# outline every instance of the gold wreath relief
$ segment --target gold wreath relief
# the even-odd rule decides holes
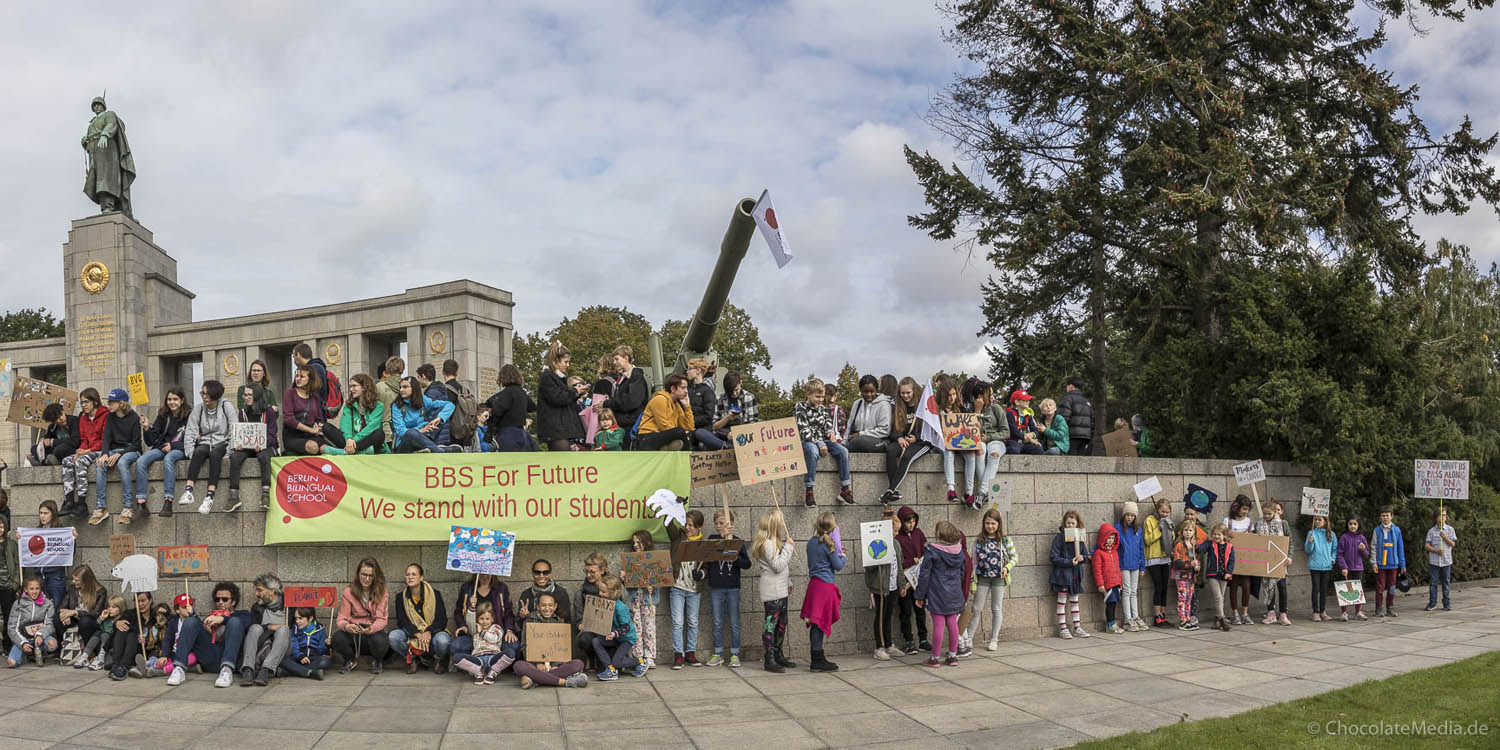
[[[431,332],[428,340],[430,351],[434,354],[443,354],[446,350],[446,336],[441,330]]]
[[[325,348],[325,359],[328,364],[336,365],[341,363],[341,357],[342,351],[339,343],[330,343]]]
[[[232,353],[225,356],[223,360],[223,370],[226,375],[235,375],[239,374],[240,368],[240,359],[237,354]]]
[[[103,262],[94,261],[85,265],[81,273],[81,285],[88,293],[97,294],[103,291],[108,285],[110,278],[110,271]]]

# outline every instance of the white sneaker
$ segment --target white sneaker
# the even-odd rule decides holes
[[[890,660],[890,656],[884,648],[878,648],[874,650],[873,657],[875,660],[882,661]]]
[[[174,666],[173,670],[167,681],[167,685],[173,687],[181,685],[185,679],[185,672],[181,666]]]
[[[998,647],[998,639],[991,639],[987,645],[987,650],[992,652],[997,651]]]
[[[198,513],[206,515],[211,513],[213,501],[214,499],[212,495],[208,495],[198,507]]]
[[[228,666],[222,667],[217,678],[214,683],[215,688],[227,688],[231,686],[233,682],[233,670]],[[174,669],[174,675],[177,673]]]
[[[195,499],[191,488],[184,489],[184,490],[178,500],[178,504],[183,505],[192,505]]]

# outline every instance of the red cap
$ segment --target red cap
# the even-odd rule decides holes
[[[1017,389],[1010,394],[1010,401],[1013,403],[1017,401],[1029,401],[1034,398],[1024,389]]]
[[[194,603],[193,599],[188,594],[184,593],[176,596],[173,600],[173,604],[175,608],[192,607]]]

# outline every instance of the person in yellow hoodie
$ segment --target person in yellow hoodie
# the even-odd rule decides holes
[[[683,375],[673,374],[666,378],[664,390],[655,393],[648,402],[643,413],[634,447],[635,450],[682,450],[687,436],[693,429],[693,415],[689,401],[687,380]]]
[[[1168,627],[1169,623],[1167,618],[1168,596],[1172,588],[1169,579],[1172,548],[1175,537],[1175,526],[1172,520],[1170,501],[1165,498],[1156,498],[1154,513],[1146,518],[1143,524],[1146,561],[1146,570],[1153,587],[1153,624],[1157,627]]]

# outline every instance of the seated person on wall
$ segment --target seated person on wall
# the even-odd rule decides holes
[[[457,397],[452,397],[444,386],[436,380],[437,374],[435,368],[430,364],[423,364],[417,368],[416,373],[417,382],[424,401],[431,402],[441,402],[449,404],[448,415],[444,417],[435,434],[431,435],[434,442],[439,446],[447,446],[451,444],[450,428],[448,421],[453,412]]]
[[[683,450],[687,438],[693,427],[693,419],[689,400],[687,379],[681,375],[674,374],[666,377],[664,390],[655,393],[646,404],[633,450]]]
[[[380,449],[381,453],[393,451],[395,435],[392,424],[392,405],[399,396],[400,383],[405,369],[405,363],[402,358],[393,356],[387,359],[382,366],[379,380],[375,384],[378,399],[385,408],[382,429],[386,442]]]
[[[1069,452],[1070,439],[1069,428],[1065,418],[1057,412],[1057,405],[1055,401],[1049,398],[1043,400],[1038,404],[1041,417],[1037,422],[1039,430],[1038,438],[1046,455],[1063,455]]]
[[[259,384],[242,385],[239,390],[237,419],[241,423],[259,423],[264,426],[266,434],[266,447],[258,450],[248,449],[233,449],[230,455],[230,504],[226,512],[232,512],[241,508],[240,489],[240,479],[243,463],[248,458],[253,458],[258,462],[261,488],[260,505],[263,510],[269,508],[270,489],[273,477],[270,470],[270,459],[277,454],[278,445],[277,434],[278,421],[276,408],[268,403],[266,399],[268,392]]]
[[[250,624],[246,631],[240,663],[241,686],[267,686],[289,651],[291,638],[281,581],[274,573],[263,573],[253,582],[255,598],[250,614]]]
[[[95,511],[89,521],[90,525],[98,525],[109,517],[106,506],[108,473],[112,467],[118,471],[122,488],[122,508],[118,524],[127,525],[133,520],[135,500],[133,464],[141,455],[142,419],[131,407],[128,393],[123,389],[116,388],[110,392],[108,399],[109,413],[101,443],[101,456],[95,463]]]
[[[803,449],[807,470],[804,476],[805,492],[805,506],[815,506],[814,488],[819,457],[831,455],[837,464],[841,487],[838,498],[847,504],[854,504],[851,486],[852,481],[848,451],[836,439],[837,433],[832,420],[832,413],[824,401],[826,394],[824,383],[814,377],[806,383],[805,389],[807,400],[795,403],[793,412]]]
[[[281,442],[285,455],[318,455],[327,441],[323,434],[322,428],[326,420],[323,402],[317,394],[321,384],[315,371],[309,364],[297,365],[292,386],[283,394],[281,415],[283,430],[283,438]]]
[[[255,360],[250,364],[248,382],[252,385],[260,386],[264,391],[267,403],[279,411],[280,401],[279,403],[280,392],[275,389],[267,372],[266,366],[262,360]]]
[[[327,404],[327,388],[328,384],[327,365],[322,359],[313,356],[313,351],[307,343],[300,343],[293,348],[293,361],[296,366],[308,365],[316,376],[314,392],[320,404]],[[326,414],[327,419],[337,417],[337,409],[329,407],[332,411]]]
[[[533,450],[530,435],[526,432],[527,414],[536,411],[537,406],[523,387],[521,373],[514,364],[506,364],[500,368],[497,380],[501,390],[490,397],[484,404],[491,411],[486,426],[486,437],[498,452],[519,452]]]
[[[1030,406],[1033,397],[1024,389],[1017,389],[1010,394],[1010,406],[1007,411],[1010,434],[1006,441],[1007,452],[1013,454],[1041,454],[1045,452],[1040,440],[1040,433]]]
[[[322,452],[329,455],[371,455],[386,441],[382,426],[385,418],[385,408],[378,397],[373,379],[365,373],[357,373],[349,381],[347,402],[340,415],[338,427],[325,422],[322,433],[328,442]]]
[[[191,405],[182,387],[174,385],[167,389],[165,401],[153,421],[147,424],[145,414],[141,416],[146,451],[134,462],[136,503],[142,515],[150,515],[147,504],[149,469],[152,464],[161,462],[163,476],[160,515],[167,518],[173,516],[176,493],[176,477],[178,462],[186,458],[184,450],[185,428],[192,411]]]
[[[578,413],[581,401],[587,396],[587,389],[569,385],[566,373],[571,361],[571,352],[559,342],[554,342],[545,354],[545,366],[538,378],[537,419],[537,434],[540,442],[547,445],[549,451],[566,451],[571,449],[573,441],[581,441],[585,435],[584,426]]]
[[[451,637],[447,631],[447,616],[441,594],[425,580],[421,564],[411,563],[405,569],[405,585],[397,600],[397,628],[391,632],[389,639],[392,651],[404,658],[408,674],[416,673],[423,662],[430,664],[435,675],[446,672]]]
[[[398,398],[393,404],[392,425],[397,434],[396,453],[461,452],[462,446],[442,445],[437,439],[446,428],[446,423],[454,409],[453,404],[440,398],[436,400],[425,398],[418,378],[407,377],[402,381]]]
[[[854,401],[850,408],[847,425],[848,431],[846,446],[850,453],[884,453],[890,440],[892,421],[892,399],[878,391],[878,379],[872,375],[864,375],[859,381],[860,397]]]
[[[377,559],[367,556],[359,562],[355,579],[342,591],[335,621],[336,631],[332,637],[331,649],[344,659],[338,673],[346,674],[353,669],[361,651],[371,656],[369,668],[372,674],[380,674],[390,646],[389,639],[385,631],[388,623],[388,591],[385,577]]]
[[[162,654],[172,660],[173,667],[167,682],[168,686],[178,686],[185,680],[189,654],[195,655],[197,664],[206,669],[219,665],[219,673],[214,685],[221,688],[230,686],[251,619],[251,612],[239,608],[240,590],[233,582],[219,582],[214,587],[212,611],[201,619],[194,614],[194,600],[188,594],[180,594],[173,599],[174,615],[168,622],[162,641]]]
[[[190,459],[187,482],[179,504],[192,504],[194,486],[203,464],[208,462],[208,490],[197,511],[202,515],[211,512],[223,461],[229,445],[236,412],[234,405],[224,398],[224,386],[219,380],[208,380],[203,383],[200,393],[201,401],[194,408],[185,427],[184,450]]]
[[[714,434],[727,443],[729,428],[734,425],[752,423],[759,421],[757,403],[754,395],[742,388],[742,377],[737,371],[731,371],[724,376],[724,395],[719,397],[715,410]]]
[[[88,480],[93,463],[99,458],[108,411],[101,401],[98,391],[91,387],[80,392],[78,403],[80,411],[74,433],[77,443],[71,452],[61,458],[64,503],[59,515],[82,518],[88,515],[87,490]]]
[[[725,447],[724,442],[714,432],[717,413],[717,400],[713,386],[702,380],[709,367],[708,360],[696,358],[689,362],[686,373],[689,383],[689,401],[693,419],[692,437],[695,444],[706,450],[720,450]]]
[[[27,458],[32,466],[59,466],[62,459],[72,455],[79,447],[78,416],[66,414],[61,404],[52,402],[43,409],[42,419],[49,424],[35,444],[28,449]]]

